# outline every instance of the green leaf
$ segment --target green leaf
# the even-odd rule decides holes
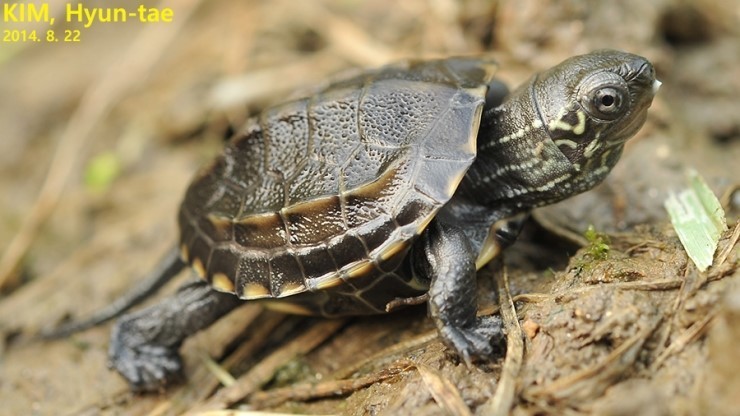
[[[84,175],[84,181],[86,186],[94,191],[105,191],[116,178],[120,175],[121,169],[121,160],[114,152],[105,152],[97,155],[92,158],[86,167]]]
[[[671,193],[664,203],[678,236],[688,255],[700,271],[705,271],[712,263],[714,254],[721,234],[727,227],[724,212],[719,201],[696,171],[690,170],[688,174],[689,188],[681,191],[677,194]]]

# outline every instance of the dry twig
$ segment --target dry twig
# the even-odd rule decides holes
[[[516,392],[516,383],[523,363],[524,349],[523,333],[519,324],[515,307],[511,297],[506,269],[502,266],[502,272],[496,280],[501,308],[501,315],[507,335],[507,351],[498,385],[495,393],[491,400],[485,404],[483,414],[498,416],[508,415],[513,404]]]
[[[246,398],[271,379],[278,368],[298,356],[309,352],[322,343],[342,327],[346,321],[337,319],[338,320],[326,320],[318,323],[305,332],[264,359],[245,374],[240,377],[234,385],[224,388],[201,406],[194,410],[195,414],[205,410],[214,410],[226,408]]]
[[[435,401],[449,414],[461,416],[473,416],[465,403],[459,390],[451,381],[443,376],[440,372],[425,364],[421,363],[414,363],[420,374],[425,385],[426,385]]]
[[[389,367],[369,375],[345,380],[330,380],[318,383],[312,382],[288,386],[267,391],[255,392],[250,399],[250,404],[258,409],[277,406],[288,401],[308,401],[322,398],[344,396],[371,385],[392,378],[416,365],[403,360]]]

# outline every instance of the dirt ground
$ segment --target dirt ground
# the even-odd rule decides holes
[[[145,6],[175,10],[172,23],[55,24],[55,31],[80,29],[80,42],[5,42],[0,45],[0,289],[0,415],[137,415],[204,414],[209,410],[233,409],[305,414],[391,415],[500,414],[732,415],[740,409],[740,287],[736,223],[740,209],[740,12],[737,0],[515,1],[297,1],[151,0]],[[109,303],[150,269],[176,239],[175,213],[183,191],[196,169],[216,153],[230,132],[267,105],[349,69],[377,66],[400,58],[492,53],[501,64],[499,77],[513,85],[571,55],[605,47],[628,50],[653,60],[663,85],[642,131],[628,143],[622,161],[600,188],[536,213],[519,242],[505,254],[505,269],[493,264],[480,272],[483,310],[502,314],[510,336],[507,353],[471,369],[445,351],[422,307],[386,316],[336,321],[284,316],[252,304],[233,313],[183,345],[188,381],[157,394],[136,395],[105,365],[110,324],[49,343],[33,340],[36,331],[87,315]],[[687,168],[697,169],[718,196],[727,212],[729,226],[711,268],[702,274],[688,259],[668,221],[663,202],[669,193],[684,187]],[[5,23],[2,28],[47,31],[47,24]],[[65,2],[50,2],[50,13],[62,22]],[[608,237],[586,240],[582,233],[589,224]],[[184,274],[162,290],[162,297],[192,276]],[[88,7],[131,3],[87,0]]]

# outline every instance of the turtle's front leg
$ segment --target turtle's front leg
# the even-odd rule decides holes
[[[173,295],[160,303],[137,312],[125,315],[118,320],[113,328],[109,350],[109,365],[114,368],[126,379],[134,391],[149,391],[156,390],[182,377],[182,361],[178,351],[185,338],[207,327],[242,303],[235,295],[213,291],[206,282],[200,281],[182,287]]]
[[[468,364],[475,358],[489,358],[494,352],[492,341],[499,343],[503,338],[501,320],[498,316],[476,317],[477,305],[476,254],[464,233],[458,228],[433,221],[421,237],[422,241],[414,255],[414,261],[417,272],[432,279],[429,294],[429,311],[444,342],[456,351]]]

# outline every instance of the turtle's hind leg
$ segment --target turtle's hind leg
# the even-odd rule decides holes
[[[235,295],[214,291],[204,280],[181,287],[177,292],[160,303],[139,311],[125,315],[118,320],[113,328],[109,350],[109,366],[116,369],[128,382],[133,391],[154,391],[182,378],[182,361],[178,351],[183,341],[191,335],[207,327],[224,315],[243,303]]]

